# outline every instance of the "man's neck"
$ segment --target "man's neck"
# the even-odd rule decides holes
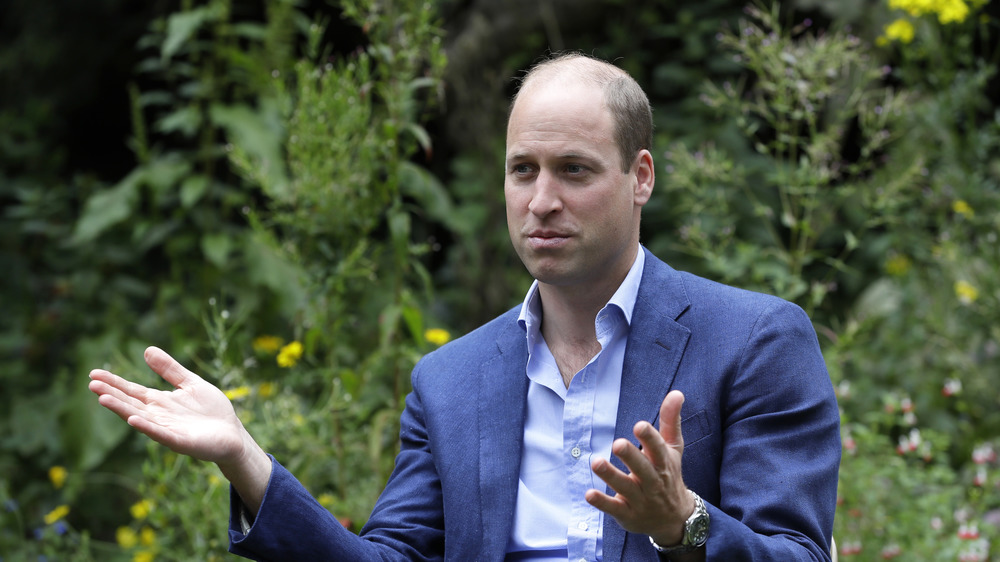
[[[624,279],[624,273],[620,279],[613,280],[602,287],[578,288],[557,287],[540,283],[538,287],[542,311],[541,333],[557,363],[567,388],[574,375],[578,372],[602,349],[597,339],[595,324],[597,314],[608,302]]]

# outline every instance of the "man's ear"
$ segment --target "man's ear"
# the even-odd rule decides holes
[[[638,154],[633,164],[632,173],[636,181],[634,190],[634,203],[638,206],[644,206],[648,201],[652,193],[655,181],[655,175],[654,166],[651,154],[649,150],[643,149]]]

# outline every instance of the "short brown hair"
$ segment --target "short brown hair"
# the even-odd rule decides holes
[[[511,112],[520,92],[532,80],[542,76],[551,78],[565,73],[573,77],[590,81],[602,89],[604,100],[614,120],[614,134],[621,160],[622,171],[627,173],[637,153],[643,149],[651,150],[653,128],[652,111],[648,98],[637,82],[625,71],[607,62],[579,52],[554,53],[533,65],[521,80],[521,84],[510,105]]]

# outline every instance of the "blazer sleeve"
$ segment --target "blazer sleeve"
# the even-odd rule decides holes
[[[422,406],[415,392],[406,398],[406,407],[401,417],[401,451],[396,460],[396,468],[371,517],[358,536],[345,529],[329,511],[320,505],[296,478],[272,458],[272,474],[258,513],[249,529],[243,530],[244,506],[237,493],[231,490],[230,527],[230,551],[246,558],[263,561],[298,560],[363,561],[415,561],[440,559],[443,555],[444,531],[440,486],[433,463],[423,422]]]
[[[783,301],[777,301],[756,319],[734,369],[721,391],[720,406],[722,441],[717,493],[708,507],[711,519],[707,553],[708,560],[829,560],[841,451],[839,409],[812,324],[801,308]]]

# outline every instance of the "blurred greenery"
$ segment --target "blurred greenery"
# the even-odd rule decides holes
[[[658,187],[643,216],[643,243],[679,269],[794,300],[812,315],[842,408],[844,452],[835,532],[842,560],[995,560],[1000,526],[1000,243],[1000,93],[997,3],[984,0],[793,1],[780,5],[711,0],[699,3],[553,0],[549,3],[428,1],[189,0],[147,3],[66,1],[59,7],[14,0],[0,8],[0,241],[0,296],[0,505],[0,557],[4,560],[209,560],[226,558],[227,486],[219,471],[151,444],[98,405],[86,387],[88,370],[102,366],[151,385],[161,385],[139,360],[146,345],[159,345],[226,391],[247,427],[349,528],[361,527],[391,469],[409,370],[422,354],[518,303],[530,281],[508,245],[501,187],[505,106],[517,83],[509,80],[548,49],[576,49],[618,62],[645,86],[655,110]]]

